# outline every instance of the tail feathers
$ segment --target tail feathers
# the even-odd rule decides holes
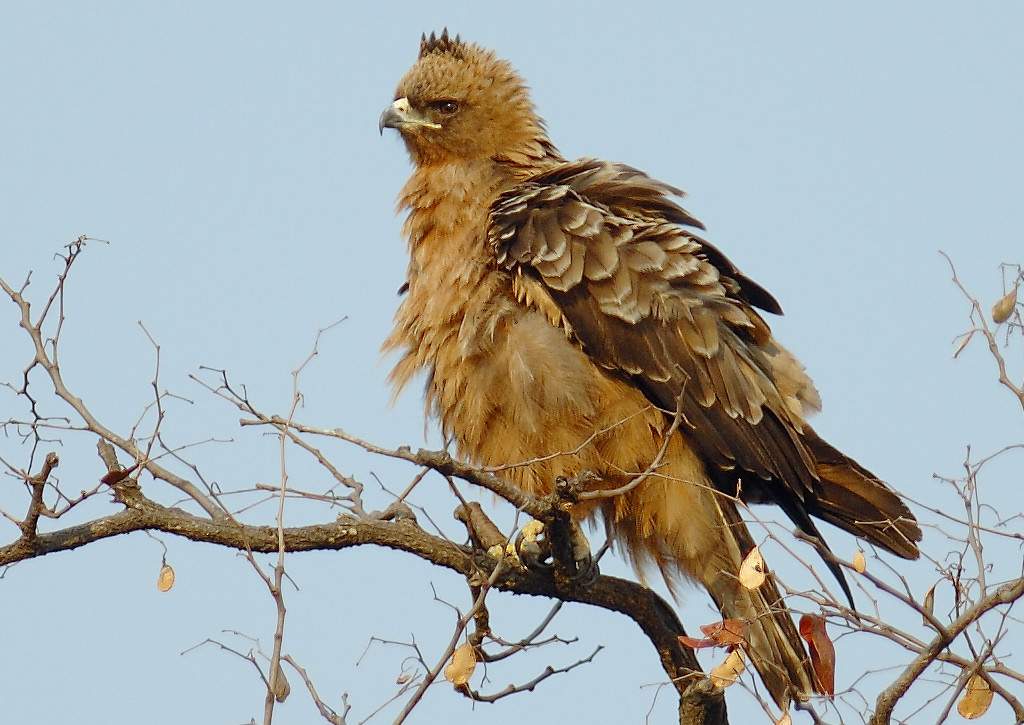
[[[813,500],[806,501],[809,513],[906,559],[917,559],[920,553],[916,543],[922,539],[922,533],[914,516],[896,493],[867,470],[820,438],[806,426],[803,439],[816,461],[816,471],[820,480],[820,488]]]
[[[750,590],[740,584],[736,577],[742,557],[753,548],[754,543],[747,528],[732,503],[717,497],[725,525],[724,530],[732,534],[727,537],[727,570],[721,563],[725,557],[719,559],[719,566],[708,568],[703,577],[704,583],[724,619],[740,619],[748,624],[745,651],[776,704],[785,708],[792,699],[805,700],[813,692],[818,690],[807,654],[790,614],[771,576],[758,589]]]
[[[774,584],[769,580],[756,590],[752,591],[720,577],[718,585],[712,585],[709,590],[724,619],[738,619],[747,622],[747,645],[743,648],[776,704],[784,709],[792,699],[804,700],[817,689],[807,656],[795,626]]]

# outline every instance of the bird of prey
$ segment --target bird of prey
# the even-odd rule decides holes
[[[639,573],[651,563],[666,576],[703,584],[724,616],[749,621],[747,653],[777,703],[819,690],[795,626],[772,580],[752,591],[737,582],[738,567],[755,543],[737,511],[738,503],[775,503],[806,534],[819,537],[813,518],[825,520],[903,558],[917,558],[921,530],[902,500],[873,474],[819,437],[806,420],[820,405],[819,395],[800,363],[775,339],[763,313],[782,314],[777,300],[696,232],[704,227],[676,202],[683,192],[627,165],[595,159],[566,160],[549,138],[521,77],[493,52],[445,33],[422,38],[418,58],[399,83],[392,103],[380,116],[380,127],[399,131],[415,170],[400,193],[410,257],[403,299],[384,349],[401,353],[391,377],[397,393],[417,372],[426,372],[426,405],[466,459],[480,466],[505,466],[502,475],[532,494],[547,494],[561,476],[586,481],[587,491],[629,490],[577,504],[572,515],[580,521],[599,517]]]

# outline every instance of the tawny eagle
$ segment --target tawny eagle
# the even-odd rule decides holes
[[[736,572],[754,542],[737,512],[737,502],[777,504],[804,533],[819,536],[812,516],[830,522],[903,558],[917,558],[921,530],[900,498],[870,472],[820,438],[805,420],[820,407],[819,396],[802,366],[774,337],[761,312],[782,314],[776,298],[740,271],[722,252],[694,232],[704,227],[676,202],[683,192],[622,164],[593,159],[565,160],[552,143],[519,75],[492,52],[444,33],[421,40],[418,60],[401,80],[379,126],[398,129],[415,167],[400,195],[410,256],[405,293],[384,350],[401,352],[391,377],[397,392],[419,371],[427,373],[426,403],[466,459],[481,466],[508,466],[501,474],[533,494],[549,493],[556,479],[588,473],[590,490],[620,489],[651,465],[666,444],[660,465],[630,491],[576,506],[576,519],[599,516],[639,572],[651,562],[667,576],[695,580],[708,590],[724,617],[749,620],[747,652],[776,701],[805,696],[817,687],[798,634],[772,580],[752,591],[739,584]]]

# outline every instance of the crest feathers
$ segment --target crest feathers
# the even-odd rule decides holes
[[[462,58],[465,47],[458,34],[453,39],[449,35],[446,27],[438,37],[433,31],[428,38],[425,34],[421,35],[419,54],[418,58],[422,58],[433,53],[438,53],[449,54],[457,58]]]

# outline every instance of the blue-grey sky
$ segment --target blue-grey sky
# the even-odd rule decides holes
[[[1023,6],[1018,3],[470,3],[49,3],[9,2],[0,7],[0,276],[18,282],[32,268],[37,301],[56,272],[52,252],[81,233],[111,241],[88,249],[70,281],[63,365],[68,382],[112,428],[126,431],[149,399],[154,352],[135,322],[141,319],[162,346],[162,384],[195,403],[172,402],[164,435],[179,443],[214,437],[235,439],[191,451],[208,475],[229,489],[277,479],[276,443],[236,424],[238,414],[187,379],[201,364],[227,369],[267,411],[287,412],[293,368],[305,357],[317,328],[347,314],[303,379],[305,421],[348,430],[386,445],[424,444],[423,413],[415,387],[391,407],[379,345],[389,329],[406,263],[394,198],[409,171],[406,153],[394,135],[378,138],[376,120],[415,55],[420,33],[445,26],[508,57],[527,79],[554,140],[566,156],[598,156],[629,163],[689,191],[688,207],[707,224],[709,238],[780,299],[788,315],[772,323],[779,337],[803,359],[824,397],[818,430],[906,493],[946,506],[956,503],[931,474],[958,475],[966,444],[983,453],[1022,439],[1021,412],[999,388],[985,350],[970,348],[954,362],[951,339],[966,326],[966,309],[937,250],[949,252],[964,279],[989,305],[999,291],[998,263],[1024,257],[1018,218],[1024,162]],[[273,606],[249,565],[232,552],[164,537],[179,580],[167,595],[154,589],[161,547],[141,534],[18,565],[0,583],[0,709],[6,722],[242,723],[262,712],[261,684],[244,662],[209,647],[181,657],[178,652],[225,629],[241,630],[271,644]],[[306,666],[327,699],[348,691],[359,722],[392,694],[405,652],[376,647],[356,666],[369,636],[417,640],[432,660],[448,642],[452,612],[432,600],[430,585],[464,607],[465,587],[457,578],[398,553],[366,549],[292,556],[288,568],[302,590],[290,593],[285,649]],[[494,706],[472,706],[443,683],[429,692],[414,722],[643,722],[663,675],[653,651],[627,619],[577,606],[567,608],[553,629],[581,641],[490,672],[490,691],[606,646],[595,662]],[[906,661],[908,656],[852,636],[840,642],[839,689],[864,670]],[[11,304],[0,305],[0,378],[12,381],[31,356]],[[548,603],[496,595],[492,620],[509,639],[530,630]],[[59,474],[71,491],[91,485],[100,473],[91,440],[67,441]],[[372,471],[400,489],[413,471],[329,445],[336,463],[370,483]],[[1005,514],[1020,510],[1019,475],[1006,465],[993,473],[984,495]],[[414,497],[447,527],[452,503],[441,481],[428,479]],[[315,722],[316,713],[293,677],[293,695],[278,711],[279,723]],[[688,589],[680,609],[689,628],[715,619],[703,592]],[[764,716],[738,692],[730,692],[734,723]],[[293,476],[325,487],[323,477],[293,452]],[[930,585],[928,564],[905,567],[918,592]],[[0,389],[0,418],[25,412],[13,395]],[[672,697],[661,693],[651,722],[672,720]],[[16,484],[0,485],[0,506],[22,507]],[[850,555],[854,540],[831,530],[836,553]],[[23,464],[24,450],[4,439],[0,455]],[[1006,722],[1007,710],[997,702],[989,721]],[[82,515],[109,510],[97,499]],[[924,702],[925,687],[907,701]]]

